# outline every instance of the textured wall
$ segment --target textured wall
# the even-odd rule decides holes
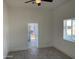
[[[52,45],[63,52],[70,56],[74,59],[75,57],[75,43],[74,42],[70,42],[63,40],[63,21],[64,19],[68,19],[74,17],[75,17],[75,0],[72,0],[68,2],[69,3],[64,4],[61,6],[55,9],[52,13],[53,17],[52,15],[53,19],[52,17],[53,20],[51,20],[53,26],[51,26],[52,28],[52,34],[53,44]]]
[[[3,53],[4,57],[6,57],[8,53],[9,49],[9,30],[8,17],[8,9],[7,5],[5,1],[3,1]]]
[[[50,29],[51,31],[50,26],[50,18],[51,20],[50,15],[51,14],[49,10],[45,10],[44,8],[44,10],[39,8],[35,9],[31,9],[21,8],[10,8],[9,11],[10,9],[9,13],[9,17],[10,31],[10,49],[11,51],[18,50],[24,50],[28,48],[28,23],[33,22],[38,23],[39,31],[38,29],[39,33],[39,35],[38,39],[39,37],[38,41],[39,39],[38,44],[39,42],[39,47],[46,47],[50,46],[51,39],[50,36],[50,32],[51,34]]]

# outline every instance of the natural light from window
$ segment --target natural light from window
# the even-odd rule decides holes
[[[64,35],[63,36],[64,40],[75,42],[75,20],[71,19],[67,19],[69,20],[64,20],[63,24],[64,22],[64,28],[63,26],[64,32],[63,33]]]

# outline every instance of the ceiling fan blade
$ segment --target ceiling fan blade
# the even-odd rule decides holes
[[[41,1],[51,2],[54,0],[43,0]]]
[[[24,3],[28,3],[34,1],[32,0],[28,1],[24,2]]]

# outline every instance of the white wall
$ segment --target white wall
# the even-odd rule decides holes
[[[21,8],[10,8],[9,11],[9,17],[10,31],[10,51],[20,50],[24,50],[28,48],[28,40],[27,42],[28,38],[28,29],[27,24],[31,22],[35,22],[38,23],[39,31],[39,47],[45,47],[50,46],[51,39],[50,36],[50,29],[51,31],[50,26],[50,18],[51,20],[50,15],[51,15],[50,10],[48,10],[44,9],[44,10],[39,8],[35,9]]]
[[[9,36],[8,38],[9,34],[9,30],[8,17],[8,9],[6,8],[8,8],[6,3],[7,2],[3,1],[3,53],[4,59],[7,55],[9,50]]]
[[[52,23],[51,22],[52,32],[52,36],[53,42],[52,40],[53,44],[52,45],[63,52],[70,56],[74,59],[75,57],[75,43],[73,42],[74,43],[63,40],[63,21],[64,19],[68,19],[74,17],[75,17],[75,2],[74,1],[76,0],[72,0],[67,3],[55,9],[52,13],[53,16],[51,17],[53,17],[51,21]]]

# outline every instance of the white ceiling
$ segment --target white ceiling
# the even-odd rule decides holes
[[[30,3],[32,2],[26,4],[26,3],[23,2],[27,1],[29,0],[6,0],[6,1],[10,7],[31,7],[29,8],[39,7],[35,4]],[[70,0],[55,0],[52,2],[42,2],[40,7],[45,8],[52,8],[56,7],[60,5],[62,5]]]

